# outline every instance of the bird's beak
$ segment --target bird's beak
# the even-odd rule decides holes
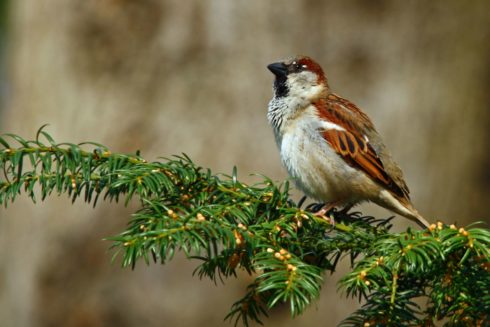
[[[285,64],[281,62],[276,62],[278,63],[273,63],[268,65],[267,67],[272,73],[278,77],[285,77],[287,74],[287,68]]]

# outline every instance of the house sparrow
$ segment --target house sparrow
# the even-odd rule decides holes
[[[403,178],[402,172],[389,153],[369,117],[355,105],[349,101],[331,92],[324,73],[320,65],[307,56],[300,56],[294,59],[270,64],[266,67],[276,76],[273,86],[274,95],[268,106],[268,119],[274,130],[282,161],[296,184],[307,196],[326,203],[323,213],[334,207],[349,208],[363,201],[370,201],[401,215],[417,223],[424,228],[430,225],[416,210],[409,199],[409,190]]]

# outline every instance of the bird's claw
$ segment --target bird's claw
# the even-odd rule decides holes
[[[330,225],[335,226],[335,222],[333,214],[334,208],[333,206],[325,206],[318,211],[314,213],[314,215],[327,221]]]

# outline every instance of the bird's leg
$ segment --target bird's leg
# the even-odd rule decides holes
[[[315,216],[325,219],[329,224],[334,225],[335,225],[335,221],[333,215],[329,216],[327,216],[327,213],[332,209],[336,207],[339,203],[337,202],[332,202],[324,205],[321,209],[314,213]]]

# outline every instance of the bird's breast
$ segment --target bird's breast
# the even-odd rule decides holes
[[[277,138],[283,163],[289,174],[294,180],[296,184],[304,193],[313,198],[325,202],[332,202],[337,201],[349,203],[355,203],[364,190],[358,188],[366,184],[367,176],[347,164],[335,151],[322,136],[320,129],[307,119],[297,119],[284,126],[282,135]]]

